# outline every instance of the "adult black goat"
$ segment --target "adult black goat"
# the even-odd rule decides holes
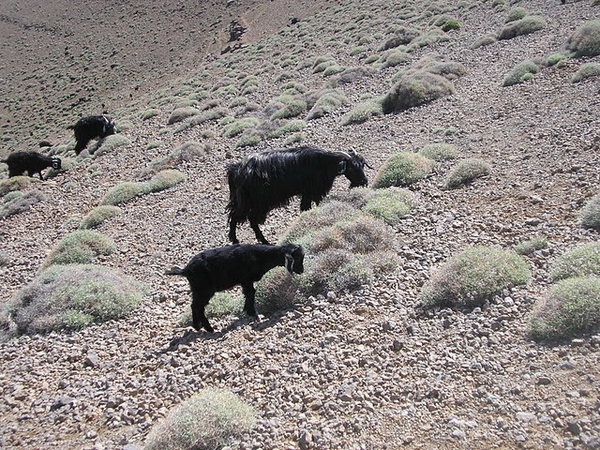
[[[245,298],[244,311],[251,316],[256,316],[254,282],[258,281],[269,271],[277,266],[285,266],[290,274],[301,274],[304,270],[303,266],[304,252],[301,246],[293,244],[288,244],[281,246],[274,246],[258,244],[239,244],[207,250],[193,257],[191,261],[182,269],[174,268],[167,272],[168,275],[183,275],[188,279],[192,295],[192,310],[193,326],[198,331],[202,325],[208,332],[214,332],[205,315],[205,308],[215,293],[228,289],[241,284]]]
[[[61,159],[57,157],[49,157],[39,153],[31,151],[32,152],[16,152],[9,155],[7,159],[2,162],[8,165],[9,173],[9,178],[20,175],[22,175],[26,171],[30,177],[37,173],[38,173],[41,180],[44,180],[42,173],[42,170],[51,167],[57,170],[61,169]]]
[[[67,127],[67,129],[73,129],[76,141],[75,152],[77,156],[88,144],[91,139],[100,138],[115,134],[116,128],[114,121],[108,115],[98,115],[96,116],[88,116],[80,119],[73,125]]]
[[[236,232],[237,225],[248,220],[259,242],[268,244],[258,225],[264,224],[269,211],[287,205],[292,197],[301,195],[300,211],[310,210],[313,202],[318,205],[331,189],[336,177],[343,174],[350,182],[350,187],[366,186],[368,182],[364,172],[365,164],[369,167],[364,158],[353,151],[349,153],[341,152],[330,152],[314,147],[303,146],[296,148],[264,152],[250,157],[244,161],[232,164],[228,167],[227,172],[230,195],[228,206],[229,238],[233,243],[238,243]]]

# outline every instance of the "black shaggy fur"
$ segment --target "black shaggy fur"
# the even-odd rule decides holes
[[[84,117],[78,120],[75,125],[68,126],[67,129],[73,129],[76,141],[75,152],[78,155],[88,144],[91,139],[99,138],[103,138],[110,135],[115,134],[116,130],[114,121],[108,115],[99,115],[93,116]]]
[[[365,159],[356,153],[330,152],[318,148],[305,146],[291,149],[265,152],[251,157],[242,162],[231,164],[228,168],[227,174],[230,191],[229,209],[229,238],[233,243],[237,243],[236,226],[248,220],[259,242],[268,244],[259,227],[265,220],[271,210],[287,205],[292,197],[297,195],[301,196],[300,210],[305,211],[311,209],[313,201],[317,206],[331,189],[336,177],[343,174],[351,182],[350,187],[366,186],[368,182],[364,172]]]
[[[202,326],[209,332],[214,332],[205,315],[205,308],[216,292],[227,290],[241,284],[245,298],[244,311],[251,316],[256,316],[254,282],[259,281],[268,271],[278,266],[285,266],[290,273],[303,274],[303,266],[304,252],[301,246],[290,244],[279,246],[273,246],[258,244],[241,244],[207,250],[193,257],[184,269],[174,268],[167,272],[168,275],[182,275],[188,279],[192,295],[192,308],[193,326],[198,331]]]
[[[7,159],[2,162],[8,165],[9,173],[9,177],[21,175],[26,171],[30,177],[36,173],[38,173],[41,180],[44,180],[42,173],[42,170],[51,167],[57,170],[61,169],[61,160],[57,157],[49,157],[34,151],[30,152],[16,152],[9,155]]]

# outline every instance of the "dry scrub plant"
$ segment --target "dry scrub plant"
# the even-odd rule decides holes
[[[585,244],[567,251],[558,257],[552,266],[550,273],[550,280],[555,281],[575,277],[589,276],[591,275],[600,277],[600,243],[594,242]]]
[[[590,56],[600,55],[600,20],[594,20],[587,22],[575,30],[568,40],[567,47],[573,53],[575,57]]]
[[[28,285],[21,290],[11,301],[4,312],[0,316],[0,329],[5,338],[15,334],[25,334],[44,333],[64,329],[80,329],[90,324],[118,319],[127,315],[139,305],[145,293],[145,288],[134,280],[117,270],[95,265],[55,265],[43,271]]]
[[[98,232],[91,230],[78,230],[66,235],[51,252],[45,261],[42,267],[47,267],[53,265],[82,264],[88,264],[94,261],[100,255],[107,256],[113,253],[116,249],[114,242],[111,238]]]
[[[32,205],[36,204],[46,199],[45,195],[41,192],[36,190],[24,192],[16,191],[11,192],[4,197],[2,205],[0,205],[0,218],[4,218],[22,213],[31,209]]]
[[[527,263],[522,257],[514,253],[488,247],[470,247],[452,257],[435,271],[423,287],[420,294],[420,299],[425,306],[465,306],[471,308],[481,306],[487,301],[492,300],[494,296],[501,294],[503,290],[512,286],[523,285],[530,281],[531,275]]]
[[[448,174],[444,183],[444,189],[454,189],[468,184],[479,178],[489,174],[491,170],[490,164],[482,160],[474,158],[470,158],[459,162]]]
[[[536,340],[554,340],[569,339],[589,333],[596,333],[600,331],[600,278],[594,276],[590,277],[576,277],[562,280],[550,288],[548,293],[535,306],[529,324],[529,329],[531,337]]]
[[[392,186],[408,186],[416,182],[421,180],[430,174],[434,166],[434,161],[419,154],[410,152],[401,152],[393,155],[381,166],[375,178],[373,185],[376,188],[386,188]]]
[[[256,411],[236,395],[226,391],[214,389],[203,389],[197,394],[191,397],[169,412],[167,416],[152,429],[147,438],[144,450],[212,450],[223,447],[233,438],[250,429],[256,421]]]
[[[512,70],[506,75],[503,81],[503,87],[510,86],[528,81],[533,78],[534,74],[538,73],[539,69],[538,65],[531,60],[526,60],[514,66]]]
[[[500,32],[498,38],[500,40],[505,40],[512,39],[518,36],[530,34],[536,31],[538,31],[546,27],[546,22],[543,17],[536,15],[528,15],[519,20],[516,20],[508,23]]]
[[[121,214],[121,209],[115,206],[109,205],[102,205],[94,208],[85,216],[81,223],[79,227],[81,229],[88,229],[95,228],[105,221],[113,217],[117,216]]]
[[[182,173],[176,170],[168,169],[170,170],[163,170],[158,173],[147,182],[122,182],[110,188],[100,202],[100,205],[110,205],[114,206],[126,203],[141,195],[153,192],[158,192],[172,187],[186,180],[186,176]]]
[[[582,226],[595,229],[600,231],[600,195],[596,195],[586,204],[582,210],[581,215]]]
[[[330,291],[338,292],[351,291],[371,282],[376,273],[380,275],[393,270],[397,265],[397,256],[394,250],[396,245],[393,230],[382,221],[370,216],[355,208],[351,204],[337,200],[331,200],[318,207],[301,214],[280,242],[294,242],[302,245],[309,256],[305,261],[305,273],[301,276],[292,278],[279,268],[270,272],[258,283],[256,300],[261,311],[270,312],[289,307],[311,295],[325,294]]]
[[[4,196],[10,192],[16,191],[20,191],[28,187],[32,181],[34,183],[40,180],[26,176],[16,176],[0,181],[0,196]]]

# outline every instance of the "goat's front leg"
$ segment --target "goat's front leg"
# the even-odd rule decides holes
[[[213,333],[214,331],[205,315],[205,308],[208,303],[210,296],[207,299],[204,295],[193,294],[193,297],[191,306],[192,310],[193,326],[196,331],[200,330],[201,326],[205,328],[206,331]]]
[[[248,284],[242,286],[243,291],[245,298],[244,311],[250,316],[256,317],[257,315],[255,308],[255,289],[252,282]]]
[[[302,196],[301,201],[300,207],[301,211],[306,211],[311,209],[312,204],[312,200],[310,196],[305,194],[305,195]]]

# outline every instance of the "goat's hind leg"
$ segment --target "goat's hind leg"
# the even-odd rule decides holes
[[[194,293],[191,306],[192,312],[193,326],[196,331],[200,331],[201,325],[208,332],[213,333],[214,331],[205,315],[205,308],[208,303],[208,301],[212,295],[207,296],[203,295],[199,295]]]
[[[259,227],[258,222],[250,221],[251,228],[252,228],[258,241],[262,243],[262,244],[271,245],[266,239],[261,231]]]

